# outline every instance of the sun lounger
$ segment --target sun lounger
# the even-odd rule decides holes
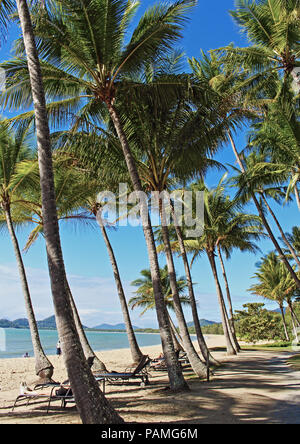
[[[47,410],[47,414],[49,411],[51,402],[54,401],[61,401],[61,408],[65,408],[68,403],[71,403],[76,404],[75,399],[70,386],[68,387],[63,387],[61,388],[65,388],[65,393],[61,394],[59,394],[59,390],[55,387],[52,388],[49,398],[48,403]]]
[[[166,361],[164,357],[160,357],[156,359],[154,359],[152,360],[149,367],[150,367],[151,370],[158,371],[165,371],[167,370],[167,366]],[[188,364],[189,362],[186,352],[183,352],[177,351],[176,354],[178,361],[181,364]]]
[[[146,368],[152,360],[147,356],[143,356],[143,357],[135,368],[131,367],[133,371],[127,371],[130,369],[128,368],[123,372],[117,372],[97,373],[93,373],[97,381],[103,379],[103,378],[107,381],[111,383],[121,382],[124,383],[129,380],[140,379],[141,381],[141,387],[149,383],[149,376]]]
[[[27,407],[31,401],[37,401],[42,400],[48,401],[47,410],[48,414],[51,402],[59,400],[61,403],[61,408],[65,408],[68,403],[76,403],[70,386],[64,388],[65,390],[63,394],[59,394],[59,387],[64,387],[58,384],[52,384],[52,388],[50,394],[39,393],[38,391],[32,391],[18,395],[13,406],[12,411],[13,412],[18,403],[23,400],[27,401],[25,406]],[[44,384],[45,388],[48,384]],[[43,384],[39,385],[40,386]]]

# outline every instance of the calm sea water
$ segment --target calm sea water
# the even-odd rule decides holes
[[[23,329],[0,329],[0,359],[2,359],[22,357],[27,351],[32,358],[33,355],[33,349],[29,330]],[[128,348],[129,345],[126,333],[88,331],[86,334],[92,348],[96,351]],[[40,330],[40,336],[42,344],[46,354],[51,355],[56,354],[56,346],[58,339],[57,331],[53,330]],[[150,334],[136,333],[137,341],[141,347],[146,346],[157,345],[161,343],[160,336],[159,334]]]

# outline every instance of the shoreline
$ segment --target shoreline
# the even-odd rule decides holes
[[[168,377],[166,372],[150,372],[150,384],[142,388],[139,383],[133,382],[122,385],[106,385],[106,396],[127,423],[201,424],[273,423],[300,423],[299,395],[294,391],[300,380],[300,372],[293,371],[287,363],[291,353],[272,351],[243,351],[237,356],[227,356],[225,351],[219,349],[212,354],[222,365],[215,370],[209,383],[194,376],[188,368],[184,368],[184,375],[190,388],[188,392],[176,393],[165,392],[168,385]],[[46,411],[47,405],[43,399],[26,405],[23,401],[12,413],[13,404],[20,391],[20,382],[26,382],[32,389],[37,379],[34,370],[34,357],[0,360],[0,424],[78,424],[82,423],[75,406],[62,409],[58,403],[54,402],[48,415]],[[109,371],[124,371],[132,361],[129,348],[95,353],[105,364]],[[63,357],[49,356],[54,367],[53,380],[60,382],[67,379]],[[210,348],[223,348],[225,341],[224,337],[217,335],[208,335],[207,341]],[[158,356],[161,350],[161,345],[141,347],[142,352],[152,358]],[[45,390],[46,396],[51,392]]]
[[[32,343],[29,329],[6,329],[11,332],[18,332],[15,339],[10,337],[7,331],[7,337],[4,341],[1,348],[1,342],[0,345],[0,361],[8,359],[25,359],[34,358]],[[87,337],[93,350],[98,353],[108,352],[121,349],[122,350],[129,349],[129,345],[126,332],[92,330],[85,332],[87,333]],[[41,330],[41,340],[46,355],[51,356],[56,355],[56,345],[58,338],[57,330],[50,330]],[[160,333],[140,332],[136,332],[137,337],[140,337],[140,348],[155,345],[161,345]],[[30,358],[24,358],[23,356],[26,351],[30,354]],[[107,336],[110,336],[111,340],[107,340]],[[103,340],[101,342],[101,336],[104,336]],[[141,338],[143,335],[144,339]]]

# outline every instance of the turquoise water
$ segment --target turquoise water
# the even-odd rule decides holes
[[[33,355],[33,349],[29,330],[23,329],[0,329],[0,359],[15,358],[22,357],[27,351],[32,358]],[[92,348],[96,351],[128,348],[129,345],[126,333],[108,332],[88,331],[86,334]],[[46,354],[51,355],[56,354],[56,346],[58,339],[57,331],[53,330],[40,330],[40,336],[42,344]],[[161,343],[160,336],[159,334],[150,334],[136,333],[137,341],[141,347],[146,346],[157,345]]]

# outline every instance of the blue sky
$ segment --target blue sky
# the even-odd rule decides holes
[[[71,286],[84,324],[92,327],[104,322],[114,324],[122,322],[122,316],[109,262],[104,243],[97,228],[93,230],[83,227],[68,225],[61,225],[61,235],[64,257]],[[191,14],[191,22],[187,25],[184,37],[180,45],[185,51],[188,57],[198,57],[201,49],[205,51],[226,45],[231,42],[241,46],[247,43],[228,14],[228,10],[233,8],[234,0],[217,0],[213,2],[201,1]],[[115,251],[128,299],[134,290],[130,285],[131,281],[137,278],[141,269],[148,268],[148,257],[141,228],[123,227],[118,230],[110,230],[110,237]],[[7,234],[3,232],[0,238],[0,318],[13,319],[26,316],[12,247]],[[53,314],[53,310],[47,268],[44,242],[41,238],[24,257],[34,305],[38,320]],[[231,286],[234,308],[239,310],[245,302],[261,300],[250,295],[246,290],[251,285],[256,263],[260,257],[236,252],[226,265]],[[199,317],[219,321],[220,317],[214,283],[207,259],[204,257],[195,263],[192,269],[199,309]],[[274,203],[273,208],[287,232],[293,226],[299,224],[299,213],[294,203],[283,208]],[[143,318],[139,318],[139,312],[133,312],[133,324],[140,326],[154,327],[157,325],[155,312],[149,312]],[[224,146],[216,158],[225,164],[234,164],[234,159],[229,146]],[[9,55],[10,44],[16,35],[16,28],[11,28],[9,36],[9,42],[1,48],[1,60],[6,59]],[[211,172],[206,179],[208,185],[213,186],[218,183],[222,173]],[[236,141],[240,151],[246,144],[246,132],[236,135]],[[259,245],[264,254],[274,249],[272,245],[267,239]],[[30,228],[18,232],[20,243],[23,247]],[[142,0],[141,12],[154,2],[150,0]],[[179,276],[183,274],[183,268],[178,259],[176,262]],[[187,322],[192,319],[191,313],[186,309]],[[267,303],[268,308],[276,308],[276,305]],[[249,210],[256,212],[251,205]],[[160,258],[162,266],[164,261]]]

